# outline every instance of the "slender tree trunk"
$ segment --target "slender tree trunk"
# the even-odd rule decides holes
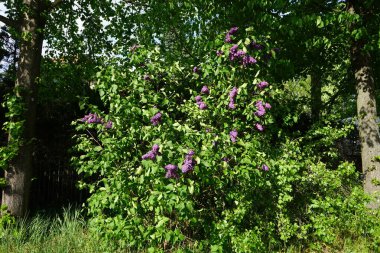
[[[314,123],[319,121],[321,112],[322,102],[322,91],[321,74],[314,70],[311,74],[311,110],[312,122]]]
[[[43,40],[43,30],[45,26],[45,21],[43,15],[43,7],[38,1],[28,0],[23,0],[25,9],[21,26],[20,52],[16,77],[16,86],[18,94],[25,104],[25,109],[23,117],[24,121],[24,128],[22,138],[23,142],[19,149],[18,154],[10,163],[9,167],[5,172],[5,177],[7,181],[7,187],[3,190],[2,203],[8,206],[8,211],[13,215],[20,217],[25,215],[28,205],[32,171],[33,139],[35,135],[36,113],[36,105],[37,85],[40,74],[41,57]]]
[[[380,144],[379,127],[376,122],[377,116],[375,91],[375,87],[373,75],[371,68],[371,56],[364,48],[367,42],[366,39],[362,38],[353,42],[351,50],[351,59],[355,77],[355,81],[357,96],[357,106],[358,126],[361,148],[362,169],[364,174],[364,191],[375,196],[380,193],[380,163],[375,157],[380,155]],[[354,0],[348,2],[350,13],[359,13],[365,20],[365,12],[359,1]],[[377,208],[380,206],[380,198],[376,197],[374,201],[368,207]]]

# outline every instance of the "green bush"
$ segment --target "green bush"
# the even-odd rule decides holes
[[[268,43],[271,39],[252,35],[251,29],[233,33],[232,38],[236,44],[224,42],[221,36],[197,66],[181,62],[168,63],[157,48],[134,47],[130,52],[119,52],[119,59],[109,62],[108,67],[99,71],[96,87],[106,109],[102,111],[93,105],[85,104],[92,113],[74,123],[77,129],[74,165],[87,179],[79,183],[80,187],[89,189],[91,194],[87,207],[92,229],[101,235],[111,248],[148,249],[148,251],[187,248],[197,251],[228,252],[255,252],[278,249],[295,240],[330,243],[337,237],[342,230],[351,231],[360,227],[366,233],[365,225],[353,221],[358,213],[363,219],[366,215],[364,195],[358,187],[358,175],[351,164],[343,163],[336,168],[331,168],[312,150],[331,146],[332,142],[346,133],[349,128],[337,129],[331,126],[311,130],[305,138],[294,139],[287,137],[281,129],[277,127],[271,115],[281,103],[281,92],[270,80],[271,59],[276,55]],[[332,149],[326,149],[326,157],[334,153]],[[322,140],[313,144],[308,138]]]

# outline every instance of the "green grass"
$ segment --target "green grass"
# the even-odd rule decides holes
[[[91,235],[88,231],[85,220],[81,217],[80,212],[76,210],[74,211],[69,209],[63,211],[63,215],[57,216],[52,218],[45,215],[37,215],[31,219],[27,220],[27,219],[17,221],[16,223],[0,231],[0,253],[6,253],[65,253],[88,252],[104,252],[104,250],[99,248],[99,244],[95,236]]]
[[[0,253],[96,253],[107,252],[107,248],[102,248],[96,235],[91,234],[88,229],[85,219],[80,215],[80,211],[69,209],[64,210],[63,214],[52,217],[45,215],[37,215],[30,219],[20,220],[4,229],[0,229]],[[354,238],[350,237],[342,238],[337,238],[333,245],[328,246],[321,244],[307,245],[287,245],[280,251],[281,253],[316,252],[367,253],[378,252],[373,250],[373,240],[362,236]],[[186,250],[180,250],[177,252],[192,252],[188,249]],[[127,249],[120,252],[130,252]]]

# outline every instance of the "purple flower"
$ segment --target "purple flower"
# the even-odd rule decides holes
[[[264,131],[264,126],[259,123],[256,123],[255,126],[257,130],[261,132]]]
[[[245,55],[246,53],[246,52],[242,50],[238,50],[236,53],[236,57],[241,57]]]
[[[151,159],[149,160],[154,160],[156,159],[156,155],[153,151],[149,151],[149,152],[145,154],[142,156],[142,160],[146,160]]]
[[[225,40],[223,40],[227,43],[231,43],[232,41],[231,37],[229,33],[227,33],[225,37]]]
[[[252,42],[251,45],[252,48],[258,50],[263,50],[264,48],[264,46],[258,43],[254,42]]]
[[[217,50],[216,54],[218,55],[216,56],[221,56],[225,53],[221,50]]]
[[[187,173],[193,170],[194,168],[194,160],[192,159],[185,159],[182,166],[182,171],[183,173]]]
[[[199,95],[195,97],[195,99],[197,103],[202,101],[202,97]]]
[[[172,164],[169,164],[165,166],[165,169],[168,170],[177,170],[177,166]]]
[[[103,119],[99,116],[96,114],[89,113],[89,114],[84,116],[80,121],[92,124],[93,123],[102,123],[103,121]]]
[[[271,109],[272,108],[270,104],[269,103],[265,103],[264,107],[267,109]]]
[[[233,88],[230,92],[229,94],[230,100],[228,107],[231,109],[235,109],[235,97],[236,97],[238,93],[238,89],[237,87],[233,87]]]
[[[256,116],[261,117],[264,115],[265,115],[266,111],[265,111],[264,107],[262,107],[258,108],[258,109],[255,113]]]
[[[105,125],[106,130],[107,129],[111,129],[113,127],[113,123],[110,119],[109,122],[108,120],[106,124]]]
[[[268,86],[269,86],[268,82],[264,81],[263,81],[259,83],[258,82],[257,86],[259,89],[263,89],[267,87]]]
[[[238,45],[237,44],[233,45],[230,49],[230,52],[229,57],[232,62],[234,59],[238,57],[237,54]]]
[[[147,74],[144,75],[144,80],[146,81],[150,81],[151,79],[151,77]]]
[[[232,42],[231,35],[235,34],[238,30],[238,27],[232,27],[226,35],[225,40],[226,43],[230,43]]]
[[[269,167],[265,164],[262,165],[262,170],[265,171],[269,171]]]
[[[259,117],[263,116],[266,112],[265,108],[262,101],[260,100],[258,101],[257,101],[255,105],[257,109],[257,112],[256,110],[255,115]]]
[[[229,133],[231,141],[234,143],[235,143],[237,139],[238,133],[236,129],[235,129]]]
[[[187,173],[193,170],[195,165],[195,162],[193,158],[192,158],[195,153],[193,150],[189,150],[186,156],[182,166],[182,171],[183,173]]]
[[[178,178],[178,176],[176,172],[176,171],[178,168],[177,166],[172,164],[169,164],[165,166],[166,172],[167,170],[165,177],[168,178]]]
[[[194,74],[195,73],[199,73],[200,71],[200,67],[195,66],[193,69]]]
[[[150,151],[142,156],[142,159],[145,160],[149,159],[151,160],[155,160],[157,155],[159,154],[159,145],[155,144],[154,144],[151,151]]]
[[[197,103],[198,105],[200,110],[204,110],[207,109],[207,105],[203,102],[199,102]]]
[[[159,145],[158,144],[154,144],[152,148],[152,152],[154,152],[156,154],[160,153],[159,152]]]
[[[230,48],[230,53],[236,53],[238,48],[238,46],[239,45],[235,44]]]
[[[151,119],[150,118],[151,123],[155,126],[159,124],[160,123],[162,119],[162,115],[161,112],[156,113]]]
[[[245,56],[244,57],[242,62],[244,66],[247,66],[248,65],[257,63],[257,60],[251,56],[247,56],[249,55]]]
[[[228,34],[232,35],[236,33],[237,32],[239,28],[237,27],[233,27],[229,30]]]
[[[230,160],[228,157],[223,157],[221,160],[228,163]]]
[[[210,92],[208,87],[207,86],[203,86],[201,90],[201,93],[205,94],[209,94]]]
[[[233,99],[237,96],[238,92],[238,88],[236,87],[232,87],[234,88],[230,91],[229,95],[230,99]]]
[[[206,130],[206,133],[209,133],[211,130],[208,128],[206,128],[205,132]]]
[[[235,100],[231,99],[228,105],[229,109],[235,109],[236,107],[234,103],[234,101]]]

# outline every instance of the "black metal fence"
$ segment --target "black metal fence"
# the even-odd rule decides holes
[[[83,203],[87,196],[84,191],[81,191],[76,187],[79,177],[73,168],[69,165],[68,160],[61,156],[50,156],[46,159],[39,159],[35,161],[31,189],[30,206],[31,210],[50,209],[57,209],[67,205],[77,205]]]

